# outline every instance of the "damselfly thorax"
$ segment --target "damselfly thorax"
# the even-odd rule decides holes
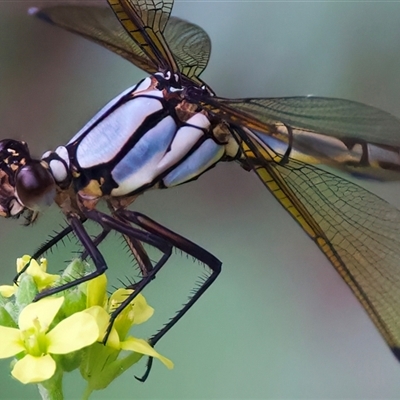
[[[230,133],[226,124],[214,118],[196,104],[185,99],[185,88],[176,89],[170,85],[171,75],[158,74],[147,78],[125,91],[100,110],[92,120],[72,138],[65,147],[60,147],[54,152],[46,152],[42,159],[48,166],[57,184],[58,192],[56,202],[65,212],[65,190],[69,191],[71,185],[86,208],[94,208],[99,199],[125,196],[131,199],[148,189],[173,187],[196,179],[219,161],[239,159],[241,154],[239,146]]]

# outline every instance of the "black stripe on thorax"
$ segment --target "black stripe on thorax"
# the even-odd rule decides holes
[[[151,98],[160,101],[162,108],[159,110],[147,116],[135,132],[133,132],[127,141],[114,158],[107,162],[99,164],[89,168],[81,168],[78,163],[75,156],[77,148],[81,140],[78,140],[68,147],[71,162],[75,167],[80,176],[74,179],[74,186],[76,191],[83,189],[92,180],[99,180],[101,177],[105,179],[102,188],[103,194],[110,194],[111,190],[118,187],[118,185],[111,176],[113,170],[145,134],[156,126],[160,121],[168,116],[173,118],[178,127],[181,124],[174,110],[177,102],[166,101],[164,98],[144,94],[132,97],[132,92],[118,101],[112,108],[93,125],[89,128],[87,132],[94,128],[98,123],[102,121],[120,106],[127,103],[127,101],[132,101],[142,97]]]

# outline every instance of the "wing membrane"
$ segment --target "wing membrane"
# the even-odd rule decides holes
[[[176,18],[175,17],[173,25],[171,21],[173,17],[171,17],[164,34],[182,74],[199,83],[202,82],[197,79],[205,69],[208,63],[211,51],[211,42],[209,37],[205,31],[198,26]]]
[[[158,71],[157,67],[135,42],[123,27],[110,8],[106,7],[83,5],[58,5],[48,7],[32,12],[38,17],[55,25],[82,36],[99,44],[126,59],[138,67],[149,73],[154,73]],[[211,42],[206,32],[198,26],[174,17],[170,17],[164,31],[165,38],[168,43],[182,74],[198,82],[202,82],[197,79],[207,66],[211,50]]]
[[[253,130],[269,146],[274,148],[283,146],[294,159],[310,164],[325,164],[358,176],[380,180],[400,180],[400,120],[385,111],[360,103],[342,99],[314,97],[233,99],[233,100],[197,95],[197,99],[203,107],[211,113],[237,126],[243,126]]]
[[[248,127],[269,134],[272,126],[278,123],[282,123],[296,129],[306,130],[326,136],[331,136],[343,139],[349,139],[362,140],[383,145],[400,146],[400,120],[386,112],[371,106],[349,100],[308,96],[310,97],[266,98],[231,99],[216,98],[204,99],[205,107],[210,109],[214,114],[219,115],[234,123],[241,123]]]
[[[400,224],[400,211],[379,197],[357,185],[316,167],[292,160],[283,166],[276,162],[281,158],[252,134],[246,135],[243,130],[241,135],[243,152],[261,180],[282,205],[302,227],[327,257],[357,297],[373,321],[396,356],[400,358],[400,267],[400,241],[398,233]]]
[[[169,18],[173,3],[173,0],[156,1],[150,0],[133,1],[129,0],[108,0],[108,2],[120,22],[128,33],[157,67],[157,71],[170,71],[177,74],[179,71],[173,56],[162,34]]]

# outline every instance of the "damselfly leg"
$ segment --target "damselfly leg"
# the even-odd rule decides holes
[[[125,209],[116,210],[116,214],[122,220],[132,223],[176,248],[193,257],[205,265],[210,269],[211,273],[194,292],[187,302],[168,322],[165,326],[149,339],[149,343],[154,347],[159,340],[175,325],[206,291],[218,276],[221,271],[221,261],[204,249],[187,239],[156,222],[143,214]],[[160,265],[157,264],[147,277],[144,277],[135,287],[135,291],[124,300],[120,305],[112,314],[110,318],[110,325],[111,327],[117,317],[123,310],[151,280],[164,264]],[[149,357],[145,374],[142,377],[137,379],[143,382],[148,378],[152,365],[152,358]]]
[[[189,298],[188,302],[156,333],[149,339],[149,343],[153,346],[173,327],[194,304],[216,279],[221,270],[221,262],[210,253],[199,246],[142,214],[121,208],[114,210],[111,216],[95,209],[85,211],[86,218],[95,222],[102,227],[102,231],[95,238],[91,237],[84,226],[84,221],[75,216],[71,216],[69,220],[70,225],[46,243],[34,254],[35,258],[40,256],[70,233],[74,233],[83,247],[81,258],[91,257],[95,266],[94,271],[57,287],[53,287],[38,294],[35,299],[36,300],[55,294],[97,277],[106,271],[107,265],[100,251],[98,246],[108,235],[112,231],[122,234],[133,255],[138,262],[141,272],[142,279],[127,287],[135,290],[110,314],[110,323],[103,342],[106,342],[112,327],[117,317],[153,279],[170,258],[174,247],[191,256],[202,264],[208,267],[211,272]],[[153,265],[142,243],[152,246],[162,252],[161,258]],[[139,380],[143,381],[147,379],[152,365],[152,359],[149,358],[145,374]]]

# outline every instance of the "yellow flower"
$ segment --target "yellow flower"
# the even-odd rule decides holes
[[[118,316],[114,322],[109,336],[106,345],[116,350],[126,350],[150,356],[158,359],[171,370],[173,366],[172,361],[158,353],[147,341],[130,336],[126,337],[131,327],[142,323],[148,320],[154,314],[154,309],[148,305],[144,297],[139,293],[134,301],[127,306]],[[110,322],[110,314],[134,291],[130,289],[119,289],[112,294],[107,305],[105,291],[107,282],[105,274],[88,282],[87,289],[87,312],[93,315],[99,325],[99,336],[98,341],[102,342]]]
[[[107,278],[105,274],[103,274],[91,280],[83,287],[86,291],[86,308],[89,308],[93,306],[98,306],[105,307],[107,303]]]
[[[26,264],[30,263],[26,271],[27,274],[33,277],[39,292],[53,285],[60,276],[56,274],[51,274],[47,273],[47,261],[44,257],[40,259],[40,266],[36,260],[29,256],[26,255],[21,258],[17,258],[17,271],[20,272],[24,268]]]
[[[63,320],[50,330],[50,326],[63,303],[65,297],[45,298],[35,303],[31,303],[22,310],[18,319],[18,328],[0,326],[0,359],[18,355],[19,360],[15,364],[11,374],[24,384],[44,381],[52,377],[56,370],[56,363],[50,354],[67,354],[90,345],[96,341],[99,335],[98,325],[93,317],[86,312],[78,312]]]
[[[59,275],[49,274],[46,272],[47,268],[47,261],[44,257],[40,260],[40,264],[34,259],[28,255],[24,255],[23,257],[17,259],[17,270],[18,274],[29,262],[29,266],[25,272],[29,275],[32,276],[37,287],[38,291],[43,291],[42,290],[51,286],[59,277]],[[15,294],[15,293],[18,288],[18,286],[14,284],[13,286],[9,285],[0,285],[0,294],[4,297],[8,298]]]

